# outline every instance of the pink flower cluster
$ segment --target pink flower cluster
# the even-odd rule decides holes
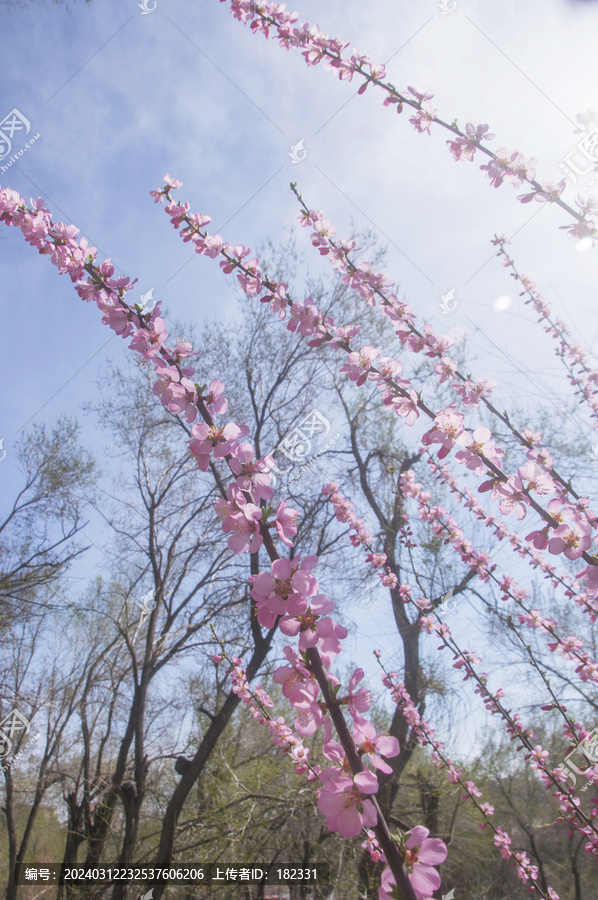
[[[332,620],[328,615],[334,608],[334,602],[326,595],[318,593],[318,582],[311,572],[317,566],[318,558],[311,556],[301,561],[297,556],[293,561],[286,559],[274,560],[270,572],[263,572],[250,577],[251,593],[256,605],[258,622],[269,630],[278,619],[280,630],[287,636],[299,636],[298,647],[301,653],[312,647],[318,647],[325,667],[329,669],[333,659],[341,650],[340,640],[347,636],[347,630]],[[312,715],[315,730],[318,711],[314,708]]]
[[[557,631],[557,622],[553,619],[541,616],[538,610],[528,608],[524,602],[528,597],[528,592],[519,586],[513,577],[507,575],[501,579],[495,572],[497,566],[488,567],[489,558],[488,554],[476,550],[471,542],[465,538],[464,531],[444,507],[430,505],[430,493],[424,490],[421,482],[416,481],[414,471],[408,471],[400,476],[401,487],[404,495],[415,499],[418,503],[418,514],[420,519],[428,523],[437,536],[443,538],[443,543],[450,544],[463,561],[485,582],[491,580],[500,587],[503,600],[512,599],[522,610],[518,617],[520,623],[532,628],[537,628],[557,639],[552,643],[548,642],[548,648],[553,652],[558,652],[566,659],[573,659],[579,663],[576,671],[584,681],[593,681],[598,683],[598,661],[594,660],[584,651],[582,641],[574,635],[569,635],[565,638],[560,637]]]
[[[330,613],[335,606],[328,596],[318,593],[318,584],[312,572],[317,564],[317,557],[302,559],[273,561],[271,572],[262,572],[250,578],[259,624],[269,628],[278,620],[281,632],[293,636],[299,635],[298,653],[287,645],[284,650],[288,665],[280,667],[274,672],[274,681],[281,685],[283,693],[298,714],[295,724],[296,732],[304,737],[314,734],[320,726],[324,727],[326,738],[322,752],[333,764],[318,775],[323,786],[319,793],[318,806],[327,818],[328,827],[347,837],[355,837],[362,828],[375,825],[377,820],[375,810],[368,796],[378,791],[378,781],[372,770],[352,772],[343,746],[332,738],[332,722],[326,717],[327,704],[321,697],[320,687],[304,656],[309,649],[317,647],[324,666],[329,669],[334,658],[341,650],[340,640],[347,636],[347,630],[322,613]],[[358,757],[370,764],[372,768],[387,772],[392,771],[383,758],[398,755],[399,745],[395,738],[377,734],[375,728],[362,714],[370,708],[371,692],[356,687],[363,678],[363,670],[358,669],[353,673],[346,695],[336,695],[337,706],[346,705],[353,719],[353,739]],[[338,680],[329,673],[328,680],[340,688]]]
[[[483,522],[485,526],[493,529],[493,535],[500,541],[506,538],[513,549],[523,558],[527,559],[532,567],[542,570],[546,578],[550,578],[554,589],[560,584],[565,587],[567,596],[588,613],[593,622],[598,618],[598,600],[580,588],[579,582],[565,573],[557,573],[556,569],[540,551],[524,542],[517,532],[510,532],[506,525],[500,522],[479,503],[472,491],[467,488],[460,488],[454,475],[446,465],[440,465],[430,456],[427,461],[431,471],[445,482],[450,490],[464,506],[474,514],[478,520]]]
[[[373,767],[356,773],[352,770],[343,746],[332,738],[332,721],[326,717],[327,705],[321,698],[319,685],[308,665],[303,651],[300,656],[290,647],[285,647],[284,652],[289,665],[280,667],[274,672],[274,681],[282,686],[283,693],[298,714],[295,724],[296,733],[304,737],[314,734],[318,727],[324,727],[325,739],[322,752],[333,764],[318,774],[322,787],[318,793],[318,807],[327,818],[328,828],[347,837],[355,837],[363,827],[375,826],[377,820],[375,809],[368,797],[378,791],[378,782],[372,768],[387,772],[392,771],[383,757],[397,756],[399,750],[398,741],[393,737],[376,733],[375,726],[361,715],[369,709],[371,701],[370,692],[356,687],[363,678],[363,670],[357,669],[353,674],[344,697],[337,691],[336,702],[338,706],[346,705],[353,719],[353,739],[358,758]],[[324,663],[328,668],[334,655],[325,637],[320,639],[320,652]],[[298,570],[294,573],[309,579],[308,570],[313,564],[311,560],[303,571]],[[336,677],[328,673],[328,680],[340,689],[340,685]],[[262,573],[254,578],[254,585],[265,581]],[[265,594],[257,594],[261,600]],[[262,604],[260,612],[267,608]]]
[[[526,538],[539,550],[548,545],[549,553],[562,554],[573,560],[582,557],[589,564],[578,573],[578,578],[588,577],[588,586],[598,581],[598,569],[588,551],[592,544],[596,519],[595,513],[588,508],[587,498],[581,498],[574,504],[567,500],[567,490],[547,471],[552,463],[551,459],[541,458],[535,448],[527,450],[528,463],[518,468],[517,475],[505,477],[500,470],[501,449],[497,450],[492,442],[486,442],[490,432],[481,426],[471,435],[465,431],[463,415],[452,404],[434,418],[435,427],[423,436],[424,445],[440,444],[438,458],[443,459],[457,444],[466,448],[455,454],[455,459],[480,475],[485,465],[490,471],[488,480],[478,487],[480,492],[490,491],[490,497],[499,501],[499,508],[503,515],[515,514],[521,521],[532,506],[548,523],[542,530],[532,531]],[[555,491],[558,495],[543,508],[531,495],[544,496]]]
[[[431,900],[433,892],[437,890],[441,884],[440,876],[434,867],[440,865],[447,859],[447,848],[443,841],[437,838],[429,838],[430,830],[422,826],[417,826],[404,836],[404,864],[411,881],[417,900]],[[389,866],[383,870],[379,895],[379,900],[392,900],[396,883]]]
[[[540,510],[529,496],[530,491],[540,495],[556,492],[560,503],[556,512],[572,497],[576,502],[565,515],[584,517],[593,528],[598,521],[587,505],[587,501],[581,502],[569,483],[553,469],[553,461],[548,451],[539,446],[539,437],[528,439],[533,433],[526,429],[523,436],[512,426],[508,418],[500,414],[487,399],[496,386],[496,382],[483,379],[474,380],[459,373],[455,362],[446,352],[452,341],[446,337],[435,334],[431,325],[426,324],[420,332],[416,326],[411,306],[397,301],[396,295],[388,292],[395,284],[383,274],[374,272],[369,262],[364,259],[355,265],[349,255],[355,244],[341,239],[336,242],[330,236],[336,232],[322,211],[309,210],[294,188],[302,207],[298,221],[304,226],[311,224],[315,229],[311,235],[312,242],[341,275],[343,283],[352,286],[369,306],[374,306],[379,297],[381,312],[399,325],[396,333],[404,346],[413,353],[423,352],[430,357],[440,359],[434,368],[441,384],[457,375],[458,380],[451,385],[465,407],[477,407],[481,400],[488,410],[505,424],[526,450],[529,463],[521,467],[516,476],[508,478],[500,473],[503,450],[494,446],[489,429],[481,425],[471,434],[465,430],[463,414],[454,403],[438,414],[435,428],[423,440],[441,443],[439,457],[444,458],[456,444],[464,448],[456,453],[456,459],[479,475],[483,475],[485,466],[490,466],[497,478],[486,483],[480,490],[493,489],[493,496],[501,496],[501,511],[507,514],[515,510],[519,518],[524,518],[528,505]],[[379,377],[371,364],[380,351],[368,344],[359,354],[351,353],[349,358],[351,365],[342,367],[358,385]],[[564,552],[570,559],[573,551],[580,547],[582,552],[587,549],[587,540],[577,542],[577,534],[570,534],[563,526],[551,542],[550,552]],[[401,363],[385,358],[387,368],[381,372],[386,377],[394,377],[401,369]],[[549,503],[547,522],[559,525],[560,517],[553,516]],[[385,404],[396,402],[385,395]],[[404,379],[401,387],[411,387]]]
[[[319,766],[313,767],[309,764],[308,760],[310,749],[304,745],[302,740],[286,723],[282,716],[272,719],[267,710],[275,705],[267,693],[259,686],[255,688],[250,688],[246,673],[241,658],[234,657],[230,662],[231,666],[227,674],[231,675],[233,686],[232,690],[249,709],[253,717],[262,724],[267,723],[274,744],[282,748],[284,752],[289,752],[298,775],[308,771],[308,779],[312,781],[316,779],[321,771]],[[227,657],[223,655],[216,655],[213,660],[218,664]]]

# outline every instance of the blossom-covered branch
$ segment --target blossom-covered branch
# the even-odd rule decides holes
[[[576,671],[584,681],[598,682],[598,661],[591,658],[583,648],[583,641],[577,636],[569,633],[565,639],[559,635],[557,622],[553,618],[543,616],[538,609],[531,609],[524,603],[529,593],[517,584],[516,580],[510,575],[497,576],[496,572],[497,564],[489,566],[490,556],[486,553],[476,550],[472,542],[465,537],[465,532],[443,506],[430,504],[430,494],[417,479],[411,469],[400,477],[401,488],[404,495],[415,499],[418,505],[418,513],[420,520],[428,523],[436,536],[441,537],[445,544],[450,544],[462,560],[485,582],[494,582],[499,588],[503,602],[510,599],[523,611],[517,615],[521,624],[551,636],[555,640],[547,645],[550,651],[559,653],[564,659],[575,660],[578,664]],[[534,664],[545,683],[557,708],[562,709],[544,674],[534,659]],[[525,643],[513,623],[510,628],[518,635],[524,647]]]
[[[513,259],[505,249],[508,239],[504,236],[495,236],[493,244],[499,247],[497,256],[502,257],[502,265],[511,270],[510,274],[524,287],[519,296],[527,296],[524,304],[531,305],[538,314],[538,322],[544,323],[544,331],[553,337],[558,346],[555,351],[557,356],[561,359],[569,375],[570,384],[577,389],[576,393],[580,395],[590,408],[594,427],[598,429],[598,370],[591,366],[585,348],[580,342],[573,343],[567,338],[571,333],[569,328],[559,317],[552,314],[551,306],[540,293],[535,282],[528,276],[520,273]]]
[[[472,779],[464,780],[462,770],[451,762],[444,750],[445,744],[437,738],[435,731],[417,710],[404,684],[399,681],[398,672],[388,672],[380,660],[380,652],[376,650],[375,654],[384,673],[383,682],[390,692],[392,698],[410,726],[410,739],[424,747],[430,746],[432,750],[432,761],[437,768],[442,771],[450,784],[462,786],[464,792],[461,799],[471,801],[486,820],[479,826],[484,830],[489,824],[494,833],[494,844],[504,859],[511,859],[520,880],[526,883],[531,879],[534,883],[538,876],[538,868],[532,865],[526,853],[512,851],[512,839],[504,829],[494,824],[495,807],[487,801],[479,802],[483,794]],[[559,900],[559,895],[549,886],[546,893],[535,883],[534,888],[544,900]]]
[[[587,217],[598,212],[598,204],[581,196],[575,198],[579,212],[563,201],[561,196],[565,188],[565,179],[556,184],[552,180],[536,181],[536,158],[526,160],[522,153],[501,147],[495,152],[485,145],[494,138],[487,124],[466,123],[465,130],[460,129],[455,120],[450,123],[439,118],[431,103],[434,94],[416,85],[399,92],[386,78],[385,66],[370,59],[368,55],[354,49],[351,56],[343,56],[343,52],[351,42],[332,38],[320,31],[318,24],[299,23],[299,13],[286,11],[286,4],[248,0],[230,0],[230,8],[234,17],[250,27],[254,33],[261,32],[265,37],[277,40],[282,48],[299,50],[308,66],[313,66],[323,62],[325,69],[334,70],[341,81],[352,81],[355,75],[362,81],[357,94],[363,94],[370,84],[384,92],[384,106],[394,107],[399,115],[406,106],[415,111],[408,121],[418,133],[430,135],[432,126],[441,128],[453,135],[446,143],[455,161],[473,161],[478,151],[490,160],[479,168],[487,174],[493,187],[498,188],[507,180],[515,189],[526,183],[530,189],[528,193],[518,195],[517,199],[523,203],[532,201],[555,203],[575,220],[574,224],[560,226],[573,237],[580,238],[597,235],[594,220]]]

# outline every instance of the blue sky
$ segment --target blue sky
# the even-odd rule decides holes
[[[35,4],[8,12],[0,5],[3,81],[0,118],[17,107],[41,137],[0,179],[27,197],[42,195],[58,219],[72,223],[122,272],[139,279],[138,295],[152,288],[171,317],[199,322],[210,316],[233,314],[233,295],[216,262],[192,255],[149,194],[166,170],[185,183],[178,195],[212,218],[212,227],[228,241],[254,247],[269,237],[275,240],[296,222],[297,204],[287,185],[295,179],[309,206],[325,210],[343,237],[353,225],[372,224],[389,244],[389,273],[415,308],[441,331],[468,334],[477,359],[476,375],[498,379],[497,405],[502,409],[523,395],[562,413],[566,383],[549,341],[518,297],[503,314],[492,308],[497,296],[513,292],[511,279],[492,256],[492,234],[514,235],[511,250],[522,270],[534,277],[558,313],[590,350],[596,345],[596,249],[581,254],[558,226],[570,223],[563,211],[538,204],[519,204],[513,187],[492,188],[476,162],[456,164],[446,148],[444,131],[432,128],[432,136],[417,134],[403,116],[382,106],[382,94],[369,89],[364,96],[320,66],[308,69],[299,53],[286,51],[232,19],[227,2],[159,0],[153,13],[143,16],[135,0],[98,0],[69,7]],[[456,9],[444,16],[435,0],[381,0],[374,5],[357,0],[300,0],[299,16],[387,65],[388,78],[399,88],[417,84],[435,93],[433,105],[445,120],[487,122],[497,137],[492,145],[538,157],[538,178],[561,178],[560,163],[581,137],[574,133],[576,114],[598,106],[598,62],[595,51],[598,4],[555,0],[456,0]],[[0,297],[4,338],[0,364],[2,384],[0,431],[8,457],[0,468],[0,490],[6,491],[11,481],[10,449],[23,425],[67,412],[77,414],[83,401],[93,395],[108,361],[125,358],[126,345],[102,325],[96,309],[79,301],[68,278],[62,277],[11,228],[0,231]],[[439,308],[441,295],[454,288],[458,309],[444,317]],[[592,447],[592,430],[581,418],[576,426],[580,443]],[[320,262],[301,229],[297,238],[316,270]],[[295,165],[287,154],[302,139],[308,155]]]

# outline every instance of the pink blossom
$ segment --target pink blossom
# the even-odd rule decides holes
[[[327,329],[335,324],[332,317],[324,315],[315,305],[310,303],[306,304],[296,302],[291,305],[291,316],[286,328],[293,332],[297,331],[304,336],[309,336],[316,335],[318,339],[314,342],[310,342],[310,346],[313,346],[324,338],[327,333]],[[313,299],[308,296],[307,300]]]
[[[156,359],[155,368],[157,379],[152,388],[153,392],[160,397],[161,402],[173,413],[184,412],[186,421],[190,424],[197,418],[197,392],[194,384],[184,373],[189,370],[180,370],[175,366],[169,366],[164,359]]]
[[[516,188],[525,180],[532,180],[535,176],[535,167],[536,160],[532,159],[526,164],[523,155],[517,151],[508,156],[505,148],[500,148],[496,153],[496,158],[491,159],[489,163],[480,166],[480,169],[487,172],[494,187],[499,187],[506,177]]]
[[[288,646],[284,648],[284,653],[291,665],[278,667],[273,674],[273,681],[282,686],[282,692],[284,696],[292,702],[294,698],[300,699],[297,692],[306,687],[312,680],[312,675],[292,648]],[[317,685],[315,685],[316,689],[314,697],[318,695]]]
[[[300,651],[305,651],[311,647],[315,647],[321,639],[327,640],[329,648],[338,645],[336,652],[340,652],[340,645],[337,640],[347,636],[347,629],[337,624],[330,618],[324,614],[330,612],[334,609],[334,602],[325,595],[317,595],[311,598],[310,605],[304,613],[293,617],[285,616],[281,621],[279,625],[281,631],[288,636],[300,634],[298,647]]]
[[[528,481],[527,490],[532,491],[540,495],[551,493],[555,490],[555,485],[553,479],[539,466],[531,460],[518,469],[518,475],[521,481]]]
[[[278,535],[285,545],[292,547],[293,545],[289,538],[297,534],[297,529],[298,511],[290,508],[286,510],[287,502],[282,500],[278,505],[276,513],[275,524]]]
[[[479,379],[475,381],[468,379],[465,382],[454,385],[455,390],[465,405],[470,407],[477,408],[481,398],[487,398],[497,386],[496,382],[492,380]]]
[[[237,477],[237,485],[244,491],[252,493],[255,499],[270,500],[274,490],[270,487],[271,476],[267,474],[268,470],[266,460],[256,460],[253,445],[248,443],[233,445],[229,462],[230,469]]]
[[[118,304],[114,305],[105,301],[100,301],[100,307],[103,313],[102,323],[109,326],[116,334],[125,338],[129,336],[133,329],[131,322],[133,319],[138,323],[138,317],[128,310],[125,309]]]
[[[439,381],[441,384],[455,376],[457,369],[456,363],[449,357],[441,357],[440,361],[434,366],[434,371],[440,376]]]
[[[548,544],[548,548],[549,552],[556,555],[562,553],[570,560],[574,560],[580,557],[591,545],[592,537],[592,529],[590,525],[579,522],[575,522],[570,524],[564,523],[558,526],[553,533],[553,537]]]
[[[406,850],[404,864],[414,892],[418,900],[430,900],[431,896],[441,885],[440,876],[434,867],[443,863],[447,856],[447,849],[442,840],[435,838],[428,838],[429,830],[422,826],[417,826],[407,833]],[[382,882],[379,894],[380,900],[392,900],[391,893],[395,883],[389,865],[382,872]]]
[[[364,675],[363,669],[359,668],[354,671],[348,686],[348,694],[344,701],[348,703],[351,715],[355,718],[360,714],[369,710],[371,703],[371,692],[365,688],[361,688],[356,691],[355,689],[358,683],[363,679]]]
[[[262,280],[257,257],[244,264],[245,272],[238,272],[237,278],[243,290],[248,296],[252,296],[261,291],[262,287]]]
[[[183,183],[177,179],[169,175],[169,173],[165,173],[163,180],[166,186],[171,189],[179,189]]]
[[[405,419],[405,423],[409,426],[413,425],[419,416],[418,403],[418,398],[416,393],[413,389],[407,390],[407,396],[399,394],[389,389],[381,396],[385,406],[393,410],[396,414]]]
[[[465,786],[467,790],[467,793],[463,795],[463,799],[467,799],[469,797],[478,797],[482,796],[481,791],[477,787],[473,781],[466,781]]]
[[[559,198],[565,189],[566,183],[564,178],[557,184],[551,180],[544,181],[541,185],[541,190],[534,189],[532,192],[522,195],[518,195],[517,199],[524,204],[534,199],[538,202],[553,202]]]
[[[580,579],[587,578],[585,589],[588,594],[598,594],[598,565],[588,565],[577,573],[577,577]]]
[[[208,470],[210,453],[213,451],[215,457],[222,459],[232,452],[231,442],[235,441],[249,432],[248,426],[229,423],[222,428],[202,422],[194,425],[191,431],[192,439],[189,443],[190,450],[195,457],[199,467],[203,472]]]
[[[155,357],[160,351],[168,336],[165,323],[162,318],[157,318],[153,323],[153,328],[139,328],[135,334],[129,346],[133,350],[140,353],[147,358]]]
[[[426,433],[422,439],[423,443],[427,445],[435,443],[440,443],[441,447],[438,453],[438,458],[442,459],[447,455],[455,444],[457,438],[463,433],[464,429],[463,425],[464,417],[462,413],[456,411],[456,406],[453,403],[434,417],[434,423],[435,427]]]
[[[224,386],[222,381],[215,379],[210,382],[207,394],[202,398],[211,415],[215,413],[219,415],[226,413],[228,406],[228,400],[223,396]]]
[[[496,847],[498,847],[500,854],[504,859],[509,859],[511,854],[510,852],[511,840],[510,836],[499,826],[494,836],[494,843]]]
[[[382,553],[370,553],[366,558],[366,562],[370,563],[374,569],[384,566],[387,560],[386,554]]]
[[[583,216],[598,214],[598,197],[591,195],[585,197],[581,194],[578,194],[575,199],[576,204],[579,208]]]
[[[429,100],[424,100],[421,104],[421,108],[416,112],[414,116],[410,117],[409,121],[419,133],[427,132],[429,135],[431,125],[435,118],[438,110],[432,108],[432,106]]]
[[[361,325],[352,324],[347,326],[336,326],[333,328],[334,336],[330,342],[330,345],[334,347],[339,346],[340,342],[345,342],[348,344],[358,335],[362,327]]]
[[[374,359],[378,357],[380,353],[379,350],[370,345],[366,345],[358,352],[351,352],[348,356],[348,362],[340,368],[341,373],[347,373],[351,381],[355,381],[358,386],[364,384],[367,379],[369,370]]]
[[[487,142],[496,136],[488,131],[488,125],[483,124],[476,127],[471,123],[467,123],[465,127],[466,135],[465,137],[458,136],[455,140],[446,142],[449,148],[451,153],[456,161],[465,160],[472,161],[476,151],[475,143],[478,143],[485,139]]]
[[[220,235],[215,235],[213,236],[207,235],[204,241],[203,246],[202,253],[211,258],[217,257],[220,253],[223,247],[223,241]]]
[[[247,501],[238,486],[233,484],[227,488],[227,500],[220,498],[215,501],[214,507],[218,516],[223,519],[222,529],[226,533],[230,533],[228,547],[236,553],[242,553],[248,551],[253,554],[258,551],[263,541],[260,526],[262,518],[262,510],[254,504]]]
[[[325,722],[322,710],[318,702],[315,698],[317,697],[317,684],[310,682],[302,689],[298,689],[292,696],[292,705],[299,713],[295,721],[295,728],[298,734],[304,737],[314,734],[318,728],[323,726]]]
[[[484,426],[478,426],[473,433],[473,436],[464,430],[457,438],[456,443],[465,449],[459,451],[455,454],[455,458],[465,463],[468,469],[474,470],[476,474],[481,475],[484,470],[484,463],[478,455],[482,454],[490,461],[500,468],[500,462],[505,450],[495,447],[495,443],[490,440],[491,436],[489,429]]]
[[[171,222],[177,230],[185,218],[190,207],[189,202],[181,203],[170,202],[165,208],[166,213],[170,216]]]
[[[286,559],[278,559],[273,562],[271,572],[262,572],[250,579],[252,586],[251,594],[256,603],[258,621],[263,627],[271,628],[279,615],[295,616],[305,612],[309,604],[309,597],[315,595],[318,589],[318,582],[310,573],[317,563],[318,558],[313,556],[307,557],[302,561],[298,555],[293,561]]]
[[[243,245],[238,245],[234,247],[227,245],[227,254],[240,263],[244,257],[250,254],[251,250]],[[234,263],[227,259],[226,259],[218,263],[225,273],[229,274],[233,271],[235,267]],[[202,223],[212,221],[209,217],[201,215]]]
[[[393,757],[398,755],[400,749],[398,739],[388,735],[378,735],[374,725],[369,721],[358,717],[354,723],[353,735],[357,750],[360,756],[364,755],[368,756],[371,763],[374,767],[387,774],[392,774],[392,768],[380,756]]]
[[[282,282],[277,282],[274,293],[269,293],[261,298],[261,302],[270,303],[270,308],[272,312],[278,312],[280,320],[284,318],[286,314],[286,309],[289,304],[289,302],[286,296],[286,291],[288,288],[288,283]]]
[[[422,87],[418,86],[413,87],[408,85],[408,90],[410,94],[416,98],[420,103],[432,99],[434,96],[434,94],[426,91]]]
[[[327,818],[327,826],[329,830],[340,833],[343,837],[350,838],[357,836],[363,827],[375,826],[377,819],[377,815],[374,807],[367,795],[376,793],[378,789],[378,782],[376,777],[372,772],[364,771],[352,777],[339,777],[319,792],[318,807]]]
[[[510,476],[506,482],[501,482],[498,486],[498,492],[503,498],[500,503],[500,509],[503,514],[507,515],[515,511],[518,519],[520,520],[524,518],[529,504],[529,498],[525,495],[522,482],[517,476]]]
[[[374,831],[368,829],[366,833],[368,838],[361,844],[361,848],[368,851],[372,860],[377,863],[382,857],[379,844]]]

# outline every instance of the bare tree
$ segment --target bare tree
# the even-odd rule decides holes
[[[51,431],[42,423],[26,434],[16,445],[15,475],[16,497],[0,523],[0,629],[21,616],[45,611],[48,607],[48,599],[39,590],[46,586],[54,596],[49,606],[64,607],[64,601],[56,589],[74,561],[85,550],[74,540],[85,525],[81,520],[81,511],[92,484],[94,463],[89,453],[82,448],[79,441],[79,427],[73,419],[64,417],[58,420]],[[4,465],[11,465],[10,457]]]

